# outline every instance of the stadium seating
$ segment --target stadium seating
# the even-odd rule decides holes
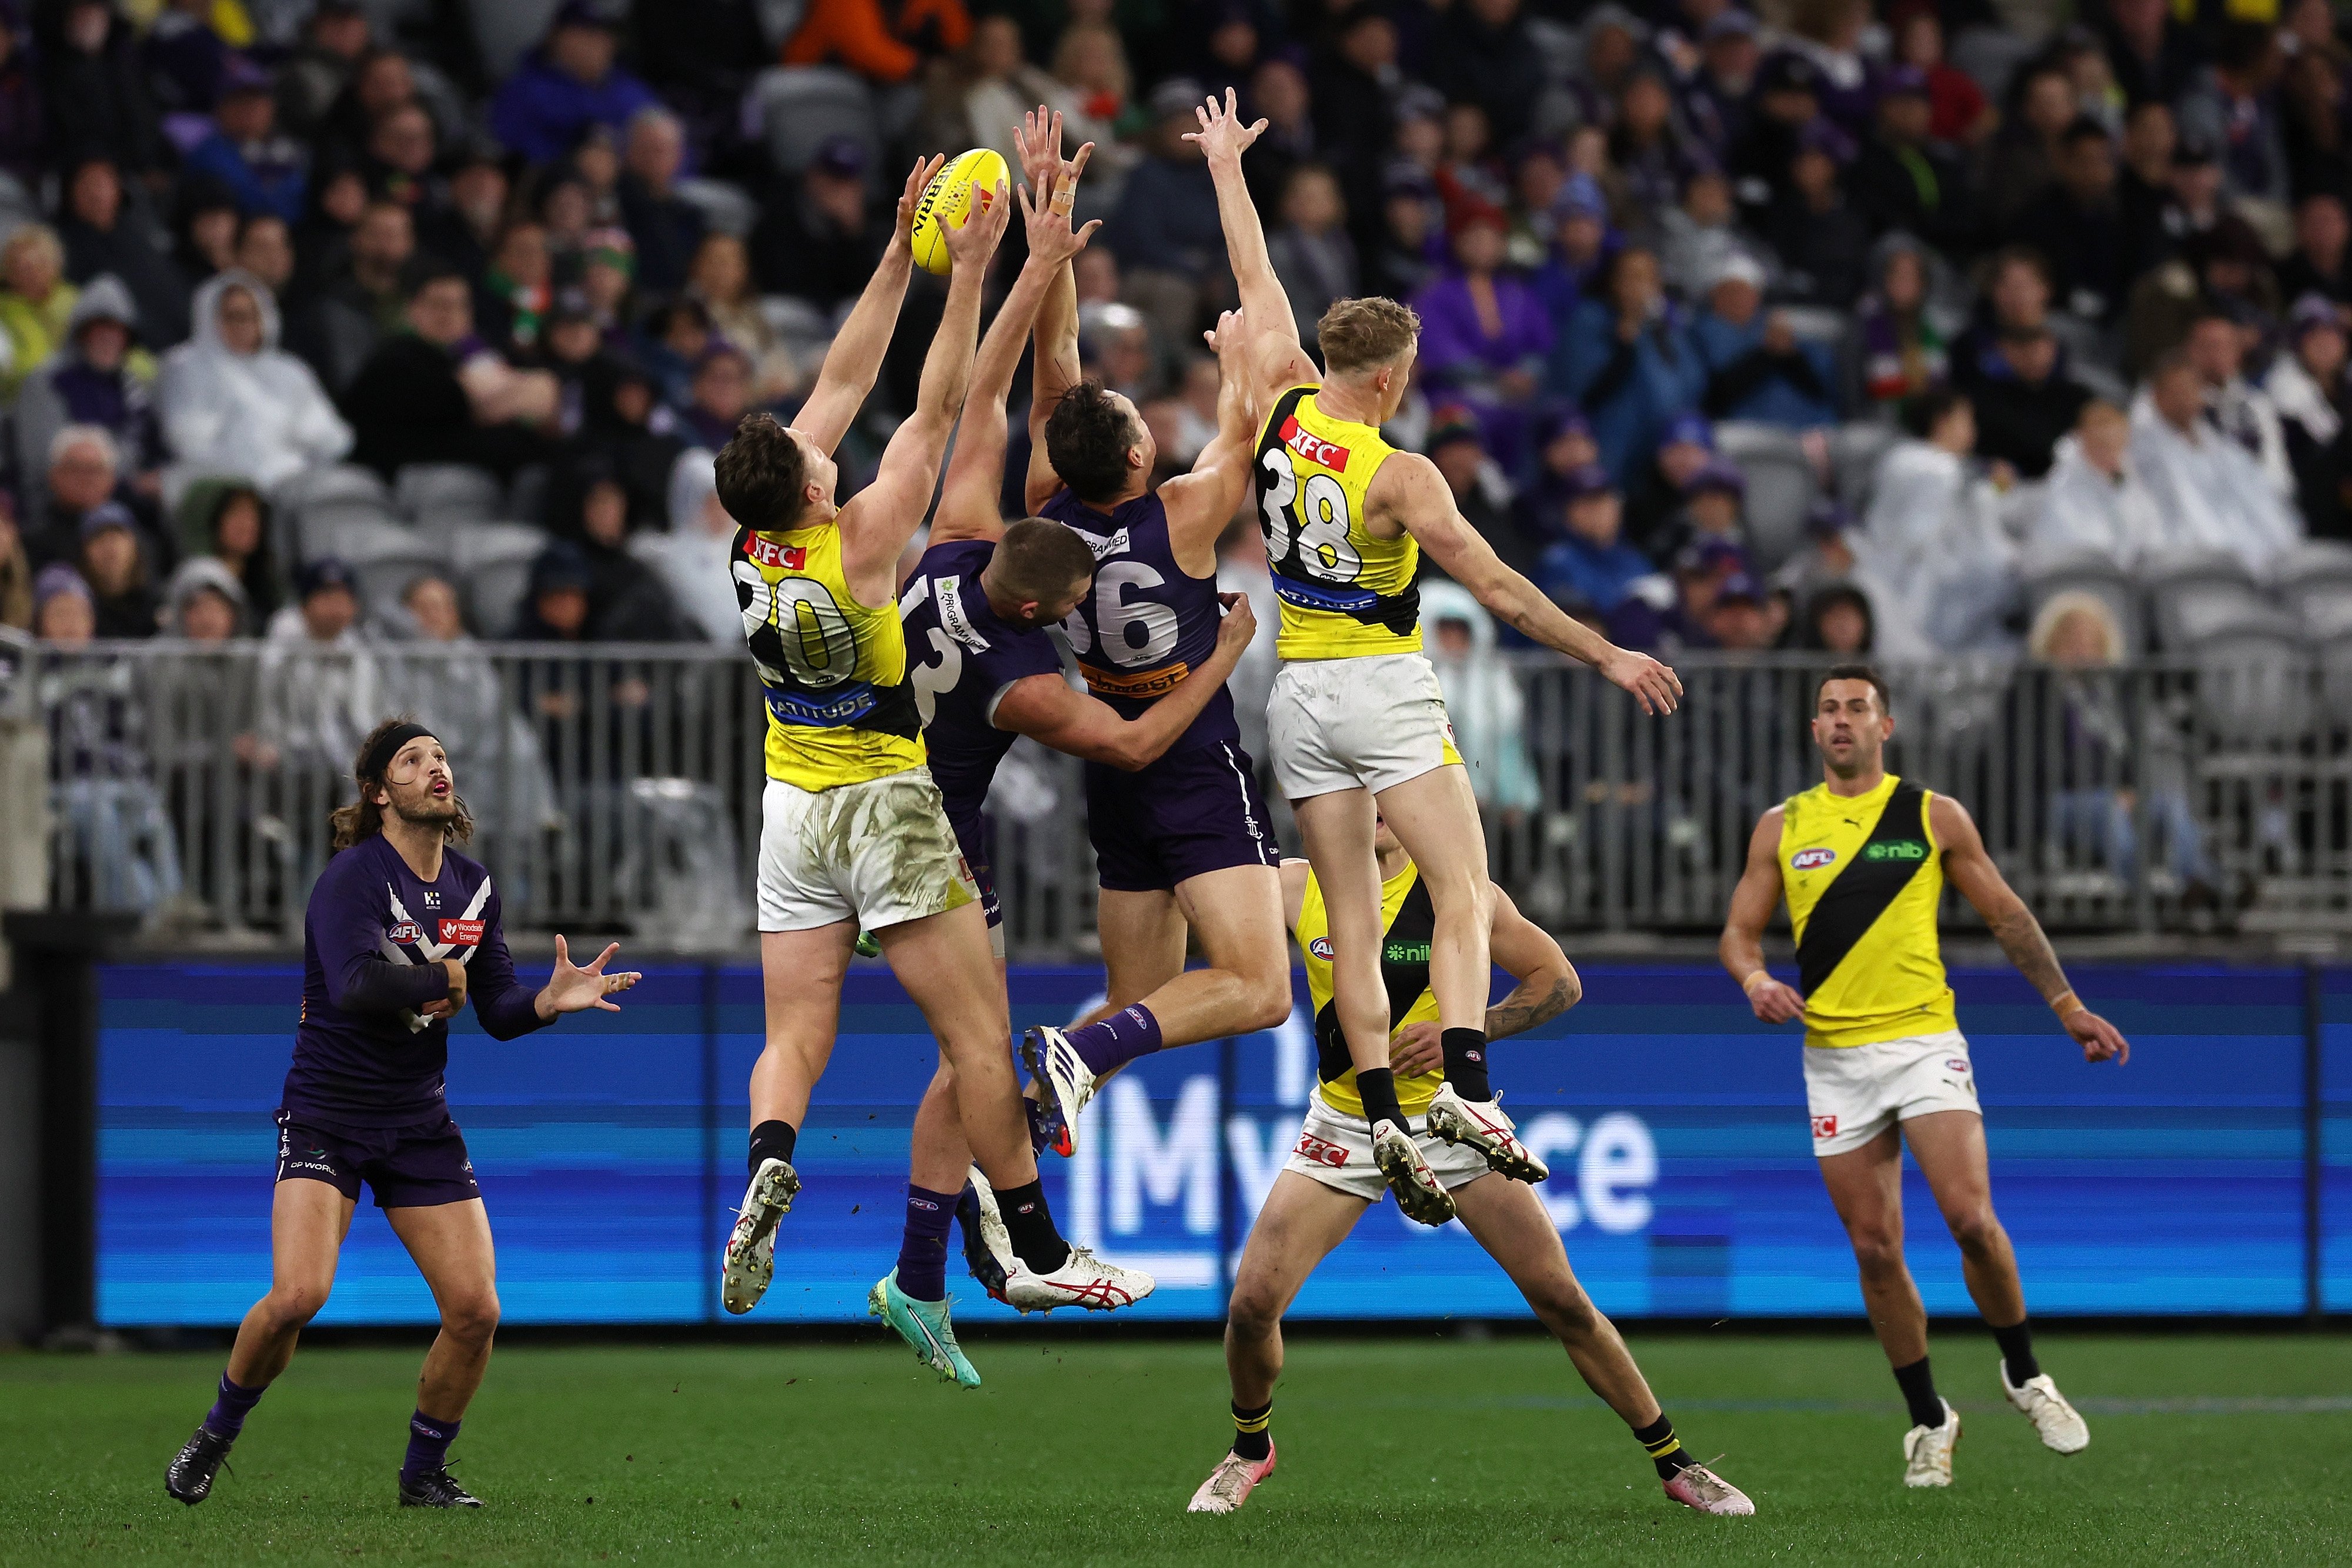
[[[1716,437],[1721,454],[1739,467],[1746,476],[1745,523],[1758,564],[1768,572],[1785,561],[1803,542],[1808,514],[1820,491],[1815,467],[1797,434],[1781,426],[1729,421],[1717,427]]]

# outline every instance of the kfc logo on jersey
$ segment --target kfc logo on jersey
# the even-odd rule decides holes
[[[755,534],[749,534],[746,538],[744,552],[751,559],[761,565],[798,572],[805,568],[805,548],[797,546],[787,546]]]
[[[387,932],[388,939],[396,944],[411,944],[420,941],[424,935],[419,925],[412,921],[402,921],[392,925]]]
[[[1328,962],[1333,957],[1335,950],[1328,936],[1314,938],[1308,945],[1308,950],[1311,955],[1318,959]]]
[[[1326,440],[1301,427],[1295,415],[1286,418],[1280,433],[1283,444],[1299,456],[1335,473],[1344,473],[1350,456],[1349,449]]]
[[[1815,847],[1799,851],[1790,858],[1791,869],[1801,871],[1821,868],[1833,863],[1837,858],[1837,850],[1828,847]]]
[[[477,919],[445,919],[438,922],[439,939],[444,945],[458,946],[477,946],[480,945],[486,930],[486,922]]]
[[[1303,1131],[1294,1152],[1297,1157],[1334,1168],[1342,1166],[1348,1162],[1349,1153],[1345,1147],[1328,1142]]]
[[[1967,1059],[1953,1058],[1947,1060],[1944,1065],[1948,1071],[1965,1076],[1971,1071],[1971,1064]]]
[[[1838,1130],[1838,1116],[1832,1115],[1817,1115],[1811,1118],[1812,1137],[1817,1140],[1834,1137]]]

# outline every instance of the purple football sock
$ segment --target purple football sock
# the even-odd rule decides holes
[[[410,1426],[410,1439],[401,1475],[403,1480],[411,1481],[445,1468],[447,1449],[460,1432],[461,1421],[430,1417],[419,1409],[413,1414]]]
[[[910,1298],[929,1301],[943,1300],[946,1244],[960,1195],[937,1192],[908,1183],[907,1210],[897,1273],[899,1289]]]
[[[1097,1022],[1066,1031],[1065,1037],[1091,1071],[1098,1076],[1123,1063],[1160,1050],[1163,1042],[1160,1024],[1148,1009],[1137,1003]]]
[[[204,1419],[205,1426],[220,1436],[234,1438],[240,1434],[243,1422],[266,1391],[266,1386],[249,1388],[235,1384],[224,1372],[219,1382],[216,1401]]]

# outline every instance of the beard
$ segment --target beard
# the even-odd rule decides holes
[[[427,790],[420,789],[412,797],[404,799],[394,797],[390,802],[390,810],[404,822],[416,825],[444,826],[456,821],[463,809],[461,800],[453,789],[446,797],[436,797]]]

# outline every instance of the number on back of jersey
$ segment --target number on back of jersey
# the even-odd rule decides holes
[[[1297,566],[1310,576],[1336,584],[1353,583],[1362,569],[1362,558],[1349,538],[1349,523],[1347,496],[1339,482],[1328,474],[1312,474],[1302,489],[1288,449],[1271,444],[1259,460],[1269,477],[1260,493],[1270,559],[1279,564],[1290,556],[1295,537]]]
[[[793,682],[806,689],[824,689],[851,678],[857,665],[856,632],[824,583],[806,578],[785,578],[771,583],[751,561],[735,561],[732,573],[741,590],[741,612],[747,642],[763,674],[779,680],[785,678],[764,655],[772,645]]]

